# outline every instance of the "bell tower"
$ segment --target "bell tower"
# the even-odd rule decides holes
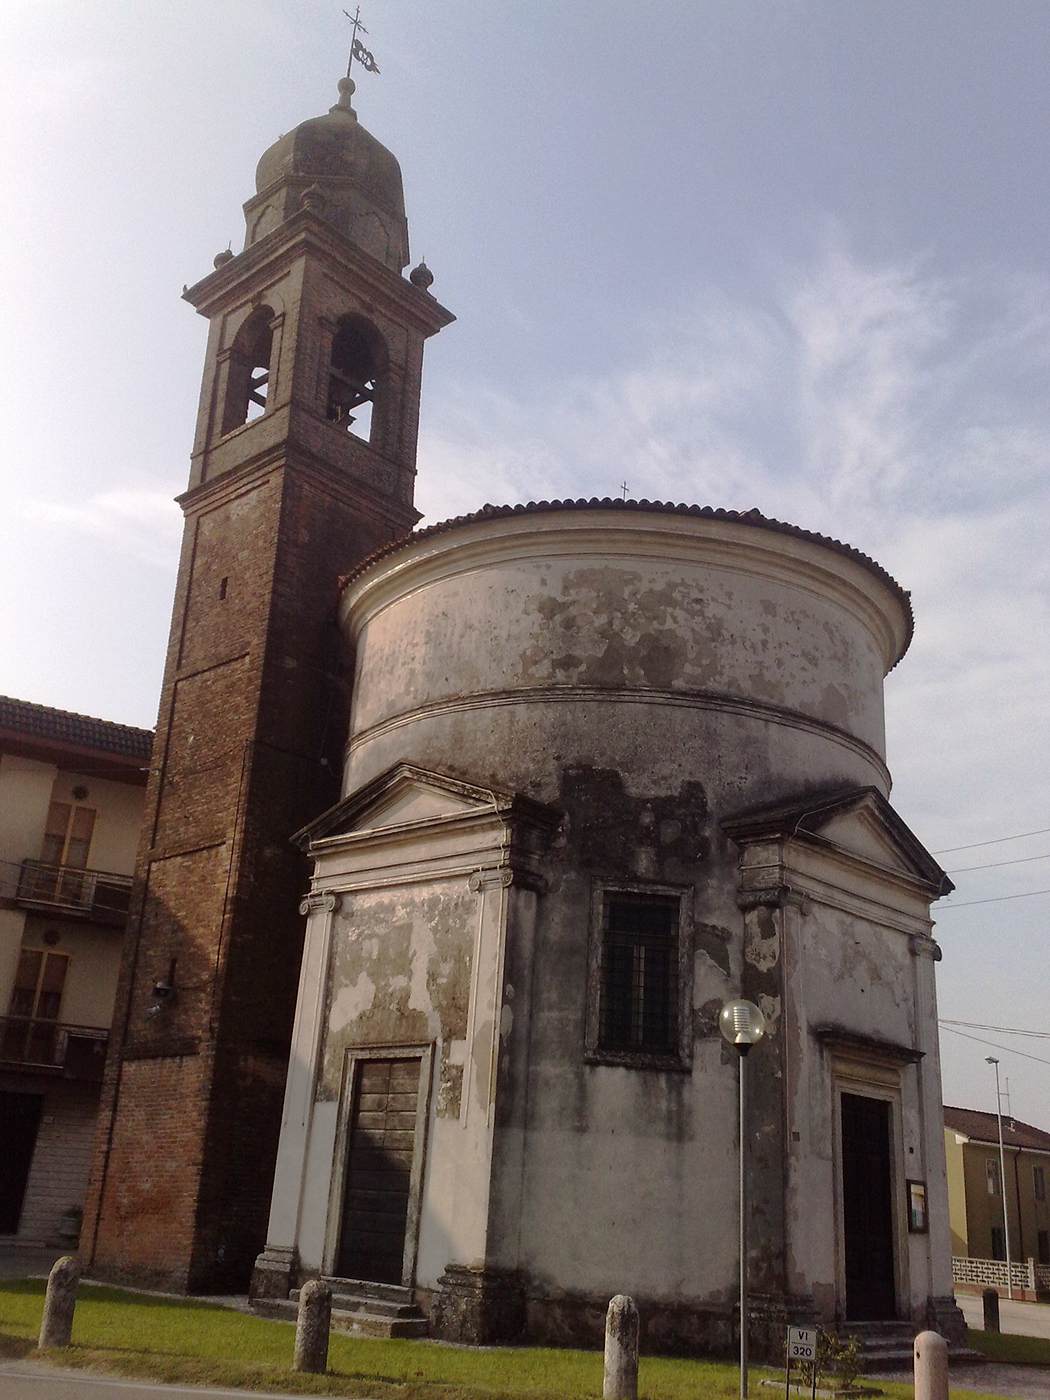
[[[210,327],[188,490],[181,497],[185,526],[145,819],[82,1239],[84,1260],[99,1274],[191,1290],[245,1286],[265,1236],[302,942],[305,867],[289,836],[337,799],[350,693],[333,622],[339,576],[378,546],[411,530],[423,342],[454,319],[430,294],[431,275],[422,263],[407,279],[408,239],[399,163],[356,119],[352,80],[344,78],[336,107],[283,136],[260,159],[242,252],[219,254],[213,271],[184,294]]]

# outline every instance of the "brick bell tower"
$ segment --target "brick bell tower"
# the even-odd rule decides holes
[[[337,799],[349,696],[334,620],[338,576],[378,546],[411,530],[423,343],[455,318],[429,294],[430,273],[422,264],[404,279],[409,254],[401,175],[397,160],[359,124],[346,77],[336,107],[280,138],[258,162],[256,194],[245,204],[246,242],[240,254],[219,254],[213,272],[184,294],[211,323],[188,490],[181,497],[185,527],[142,840],[81,1246],[85,1261],[98,1274],[190,1290],[245,1287],[265,1237],[302,943],[305,866],[288,837]]]

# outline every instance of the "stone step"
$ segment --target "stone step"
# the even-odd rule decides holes
[[[392,1317],[420,1317],[419,1308],[410,1300],[411,1296],[406,1289],[409,1301],[396,1301],[366,1293],[355,1293],[332,1287],[332,1307],[353,1312],[366,1312],[377,1316]],[[297,1288],[290,1291],[289,1300],[297,1304],[301,1291]]]
[[[333,1290],[332,1299],[334,1308],[350,1312],[360,1312],[379,1317],[398,1318],[416,1318],[420,1316],[419,1309],[412,1303],[395,1302],[365,1295],[357,1295]]]
[[[411,1305],[415,1302],[412,1290],[405,1286],[354,1279],[337,1276],[325,1276],[325,1280],[332,1289],[334,1293],[338,1292],[355,1296],[368,1296]]]
[[[429,1329],[427,1319],[420,1314],[414,1317],[384,1317],[371,1313],[351,1311],[333,1307],[332,1316],[332,1328],[352,1335],[394,1339],[415,1339],[427,1337]]]
[[[428,1336],[428,1324],[426,1318],[416,1309],[412,1310],[414,1315],[389,1316],[367,1311],[337,1306],[333,1298],[332,1329],[354,1335],[393,1339],[410,1339]],[[287,1299],[258,1299],[253,1302],[253,1311],[269,1317],[295,1322],[298,1314],[298,1289]]]

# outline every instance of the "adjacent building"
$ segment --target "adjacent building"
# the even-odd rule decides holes
[[[951,1234],[956,1280],[960,1286],[1005,1285],[1008,1242],[1013,1287],[1050,1294],[1050,1132],[1005,1115],[1002,1119],[1002,1163],[1000,1157],[998,1117],[995,1113],[945,1105],[944,1129],[948,1179]],[[982,1267],[981,1261],[990,1261],[1002,1267]]]
[[[104,1062],[113,1010],[152,740],[152,732],[0,696],[0,1110],[4,1147],[0,1160],[0,1237],[22,1243],[71,1243],[76,1237],[85,1193]]]

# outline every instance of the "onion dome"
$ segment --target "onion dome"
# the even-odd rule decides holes
[[[408,239],[401,170],[396,158],[361,125],[350,101],[356,86],[350,78],[339,81],[339,100],[326,115],[307,120],[280,138],[262,155],[256,170],[256,196],[245,205],[248,247],[306,206],[386,265],[399,273],[409,262]]]

